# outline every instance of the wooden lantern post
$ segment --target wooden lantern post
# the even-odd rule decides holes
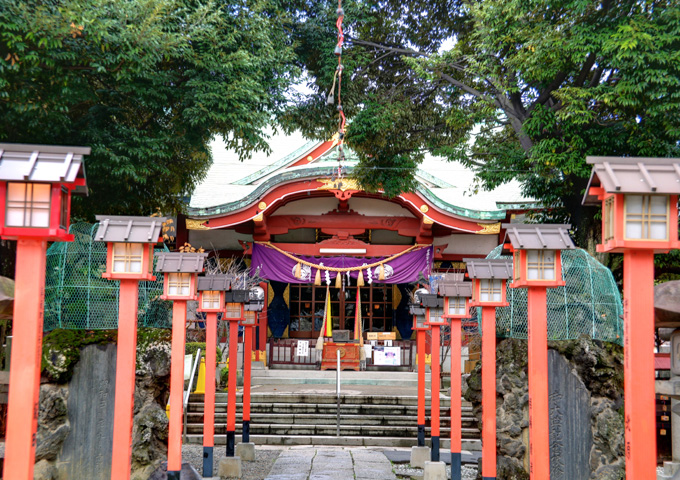
[[[244,327],[244,353],[243,380],[244,384],[243,391],[243,404],[242,413],[243,417],[242,436],[242,443],[246,444],[250,442],[250,412],[251,380],[252,341],[253,329],[257,324],[258,317],[264,306],[264,289],[259,286],[254,286],[249,291],[249,299],[248,303],[244,305],[244,318],[241,323]]]
[[[462,393],[461,376],[461,319],[469,317],[469,300],[472,295],[472,283],[459,281],[453,278],[449,279],[446,274],[439,282],[438,287],[439,294],[444,297],[444,314],[442,318],[450,319],[451,390],[450,423],[451,480],[461,480],[462,476],[461,467],[462,429],[461,419],[462,413],[461,397]]]
[[[233,290],[226,293],[226,309],[225,318],[229,323],[229,361],[227,407],[226,451],[226,457],[235,457],[236,403],[237,378],[238,362],[238,330],[239,322],[245,321],[245,316],[244,303],[248,300],[249,294],[248,290]]]
[[[512,275],[512,264],[509,260],[493,259],[464,259],[467,265],[468,276],[472,279],[473,287],[471,306],[481,307],[482,311],[481,326],[482,330],[482,480],[494,480],[496,476],[496,329],[495,322],[496,308],[507,306],[506,293],[506,282]]]
[[[171,376],[170,383],[168,449],[167,476],[169,480],[180,480],[181,460],[184,374],[185,332],[187,316],[187,301],[197,300],[197,275],[203,271],[207,253],[163,252],[155,254],[158,258],[155,271],[164,273],[164,294],[160,297],[164,300],[173,300],[173,306],[171,360]]]
[[[597,246],[597,251],[623,253],[624,263],[624,369],[626,477],[634,480],[656,478],[655,390],[654,355],[654,264],[654,254],[680,248],[678,240],[678,195],[680,191],[680,158],[587,157],[587,163],[594,165],[583,204],[602,205],[602,244]]]
[[[418,394],[417,423],[417,447],[425,447],[425,406],[426,402],[425,389],[425,335],[429,327],[427,323],[427,307],[422,305],[422,296],[430,294],[428,290],[424,288],[420,288],[415,291],[414,296],[414,303],[409,305],[410,312],[414,317],[414,323],[413,330],[416,330],[417,344],[417,358],[418,368],[417,372]]]
[[[125,480],[130,478],[136,361],[138,297],[138,281],[153,281],[157,278],[153,274],[153,246],[158,242],[164,218],[115,216],[98,216],[99,226],[95,236],[95,241],[107,242],[107,257],[106,270],[101,277],[120,281],[118,316],[118,335],[116,361],[116,378],[114,412],[111,478]]]
[[[420,296],[422,305],[427,307],[426,324],[430,327],[431,331],[432,344],[431,349],[431,462],[440,462],[440,397],[440,344],[441,326],[446,325],[446,320],[442,318],[443,310],[444,300],[435,293],[432,294],[423,294]]]
[[[224,274],[216,274],[214,275],[206,275],[198,278],[197,289],[199,293],[199,298],[197,312],[202,312],[206,314],[206,349],[205,356],[206,362],[204,406],[203,458],[203,477],[209,478],[213,476],[213,465],[215,402],[215,374],[217,366],[216,356],[217,340],[217,328],[218,314],[225,314],[225,291],[231,287],[233,276]]]
[[[548,371],[547,288],[556,288],[565,284],[562,279],[561,250],[576,248],[568,233],[571,225],[555,225],[503,224],[506,231],[505,248],[513,253],[513,279],[512,288],[528,288],[527,314],[528,318],[528,366],[530,479],[535,480],[550,478],[549,384]]]
[[[4,479],[32,480],[35,460],[35,438],[37,427],[42,346],[46,255],[47,241],[73,241],[73,236],[68,233],[70,221],[71,196],[75,193],[87,193],[83,162],[83,156],[90,153],[90,148],[0,143],[0,238],[17,241],[15,284],[13,338],[10,368],[10,382],[4,470]]]

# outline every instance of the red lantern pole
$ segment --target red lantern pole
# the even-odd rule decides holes
[[[637,250],[625,249],[624,254],[624,354],[625,432],[626,477],[634,480],[656,478],[655,397],[654,374],[654,312],[653,308],[654,289],[654,253],[650,250]]]
[[[247,324],[244,328],[244,368],[243,409],[243,418],[242,441],[243,443],[247,443],[251,440],[249,438],[250,420],[251,370],[252,344],[252,338],[253,326]]]
[[[170,409],[169,419],[167,480],[179,480],[180,476],[182,455],[181,456],[182,438],[184,371],[185,339],[185,330],[187,310],[186,300],[174,300],[173,305],[171,360],[170,397],[169,401]]]
[[[116,357],[116,377],[112,455],[111,478],[124,480],[130,478],[131,472],[132,432],[133,425],[136,360],[137,329],[138,293],[138,280],[128,279],[120,279],[117,352]]]
[[[528,289],[528,370],[529,406],[530,473],[530,479],[535,480],[550,479],[550,464],[549,407],[548,364],[547,331],[547,287],[531,286]]]
[[[417,445],[421,447],[425,446],[425,333],[426,333],[424,329],[418,329],[416,334],[417,338],[417,358],[418,366],[417,377],[418,383],[418,399],[417,422],[418,428],[417,441]]]
[[[461,396],[461,346],[461,319],[452,318],[451,323],[451,399],[450,421],[451,433],[450,445],[451,455],[451,480],[461,480],[461,466],[462,432],[461,417],[462,413]]]
[[[217,313],[210,312],[206,314],[206,351],[205,355],[206,361],[204,408],[204,421],[203,444],[204,453],[203,458],[203,477],[213,477],[214,422],[215,414],[215,383],[216,361],[217,333]]]
[[[482,480],[491,480],[496,478],[496,346],[495,307],[482,306],[482,434]]]
[[[431,438],[432,444],[431,457],[431,461],[436,462],[440,460],[439,448],[440,444],[440,401],[439,397],[440,387],[440,364],[439,360],[440,350],[440,324],[432,324],[431,330],[432,340],[431,365]]]
[[[35,437],[38,415],[43,323],[46,256],[46,239],[19,238],[17,242],[14,309],[13,345],[10,367],[10,381],[4,474],[5,479],[32,480],[35,460]]]
[[[238,346],[238,331],[239,319],[229,319],[229,362],[228,387],[227,426],[226,451],[226,457],[234,457],[235,449],[235,433],[236,411],[236,399],[238,358],[237,354]],[[243,305],[241,305],[241,317],[243,317]]]

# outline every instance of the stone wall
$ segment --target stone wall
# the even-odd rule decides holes
[[[623,384],[623,356],[621,346],[599,342],[582,335],[578,340],[550,342],[549,351],[551,480],[619,480],[625,478],[624,463]],[[497,442],[498,467],[497,478],[501,480],[528,480],[529,461],[528,450],[529,430],[528,413],[527,340],[503,339],[497,343]],[[481,423],[481,364],[468,377],[465,398],[473,403],[475,415]]]
[[[94,480],[110,478],[115,382],[116,344],[87,345],[80,350],[80,357],[73,370],[73,374],[66,384],[42,384],[40,395],[40,411],[36,453],[36,480],[64,480],[78,478]],[[167,457],[167,429],[168,423],[165,411],[168,390],[170,362],[170,346],[165,340],[141,342],[138,349],[135,394],[132,458],[132,480],[147,480],[150,474]]]

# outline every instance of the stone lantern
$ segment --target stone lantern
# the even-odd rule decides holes
[[[482,353],[482,478],[496,478],[496,324],[495,320],[497,307],[507,306],[506,293],[506,284],[508,279],[512,278],[512,262],[508,260],[496,259],[464,259],[469,277],[472,281],[472,306],[481,307]]]
[[[512,251],[514,263],[512,288],[528,287],[527,315],[528,321],[528,352],[529,416],[531,479],[549,478],[550,474],[549,401],[548,376],[547,311],[547,289],[565,285],[562,279],[561,250],[574,249],[575,246],[568,233],[571,225],[549,224],[505,224],[501,226],[506,229],[505,249]]]
[[[680,192],[680,158],[587,157],[587,162],[593,166],[583,203],[602,206],[602,243],[596,248],[602,252],[623,252],[624,349],[625,441],[627,478],[656,478],[656,460],[654,344],[654,254],[680,248],[678,237],[678,196]]]
[[[96,215],[99,224],[95,237],[95,241],[107,242],[107,256],[106,271],[102,274],[103,278],[120,281],[118,317],[118,336],[116,362],[116,379],[112,455],[116,460],[112,465],[111,478],[130,479],[134,388],[135,384],[137,332],[138,294],[139,281],[153,281],[153,253],[154,245],[159,241],[162,225],[166,218],[148,217],[112,216]]]
[[[39,395],[42,343],[46,255],[47,241],[73,241],[73,236],[69,234],[71,197],[75,193],[87,193],[84,168],[84,156],[90,153],[90,147],[75,147],[0,143],[0,239],[17,240],[15,286],[13,344],[10,372],[4,478],[33,479]]]
[[[179,480],[181,468],[182,425],[183,417],[184,361],[187,309],[187,301],[197,300],[197,276],[204,271],[204,262],[209,254],[194,252],[163,252],[155,254],[158,258],[155,271],[165,273],[162,300],[173,300],[170,395],[169,404],[170,408],[169,417],[168,448],[167,476],[169,480]]]

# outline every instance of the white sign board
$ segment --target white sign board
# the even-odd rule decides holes
[[[372,345],[365,345],[363,346],[365,353],[365,355],[366,359],[370,359],[372,355]]]
[[[400,366],[400,353],[401,347],[374,347],[374,351],[373,355],[374,361],[372,362],[376,365],[389,366]]]
[[[300,340],[297,342],[297,346],[296,355],[299,357],[305,357],[309,356],[309,341],[305,340]]]

